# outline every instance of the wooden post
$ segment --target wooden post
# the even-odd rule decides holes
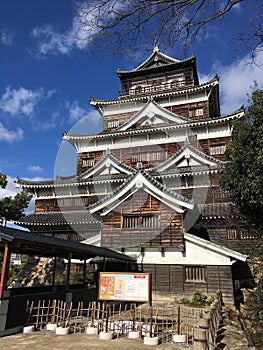
[[[53,259],[53,264],[52,279],[52,287],[54,287],[55,281],[56,270],[56,266],[57,260],[55,256]]]
[[[70,253],[68,259],[67,269],[66,278],[66,282],[65,289],[68,290],[69,290],[70,284],[70,277],[71,265],[71,261],[72,253]]]
[[[87,265],[86,260],[84,260],[83,267],[83,283],[85,286],[86,278],[86,269]]]
[[[10,249],[8,244],[5,244],[4,254],[2,268],[0,283],[0,298],[2,298],[5,290],[7,286],[7,282],[9,269],[11,253]]]
[[[104,255],[103,260],[103,271],[106,271],[106,258]]]

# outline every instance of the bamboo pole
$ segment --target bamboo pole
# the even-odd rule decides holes
[[[69,325],[69,320],[71,319],[71,315],[72,307],[73,303],[71,301],[70,306],[68,310],[66,319],[65,323],[65,327],[68,327]]]
[[[39,320],[40,310],[41,300],[38,301],[37,312],[36,323],[36,327],[38,330],[39,324]]]

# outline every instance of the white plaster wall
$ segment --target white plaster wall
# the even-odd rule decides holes
[[[185,241],[185,252],[177,252],[169,248],[164,248],[164,252],[160,252],[159,249],[150,249],[145,248],[143,253],[141,253],[137,250],[131,249],[125,249],[125,254],[133,256],[137,256],[137,262],[140,263],[142,262],[146,264],[162,264],[195,265],[231,265],[230,257],[222,253],[211,250],[205,247],[198,246],[189,241]]]

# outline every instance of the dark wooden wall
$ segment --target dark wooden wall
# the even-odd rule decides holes
[[[153,197],[142,190],[136,192],[132,197],[121,204],[107,215],[102,218],[102,246],[110,248],[137,246],[170,246],[182,251],[183,247],[182,215],[177,213]],[[128,228],[123,226],[123,218],[128,215],[141,216],[158,216],[158,225],[156,226],[146,228],[141,225]]]
[[[143,264],[140,269],[144,272],[150,272],[152,275],[152,289],[153,297],[156,295],[160,295],[175,298],[180,298],[184,297],[191,298],[195,289],[201,290],[209,296],[215,295],[217,290],[221,290],[223,294],[223,298],[225,302],[234,303],[234,298],[232,272],[231,266],[206,266],[206,274],[207,278],[206,282],[185,282],[184,266],[180,265],[174,265],[162,264],[158,265],[154,264]]]

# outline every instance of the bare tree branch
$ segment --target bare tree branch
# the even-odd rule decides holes
[[[125,0],[101,0],[83,1],[77,1],[77,10],[76,19],[81,29],[81,40],[88,42],[98,46],[108,46],[123,51],[132,47],[136,50],[139,46],[149,47],[158,41],[162,41],[163,46],[172,47],[179,43],[186,49],[195,42],[196,39],[205,34],[209,24],[224,20],[226,16],[233,12],[233,8],[244,5],[253,7],[253,15],[246,14],[247,22],[244,26],[246,27],[246,32],[238,36],[243,44],[250,48],[253,56],[257,50],[262,48],[262,20],[263,4],[262,0],[254,0],[252,5],[251,0]]]

